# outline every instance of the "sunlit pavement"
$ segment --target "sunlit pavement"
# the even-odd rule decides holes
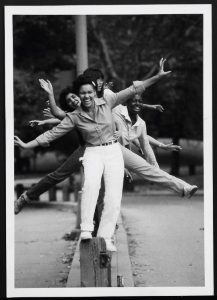
[[[195,196],[190,200],[172,196],[171,194],[163,195],[143,195],[136,193],[125,193],[122,203],[122,212],[124,219],[124,224],[127,231],[134,282],[136,286],[204,286],[204,262],[203,239],[204,235],[203,210],[203,195]],[[72,210],[71,204],[47,203],[42,201],[24,208],[22,212],[15,216],[15,287],[65,287],[70,265],[68,258],[76,244],[63,239],[64,234],[75,228],[76,217]]]
[[[63,239],[63,236],[75,228],[76,215],[72,211],[72,207],[70,204],[46,203],[38,203],[32,204],[24,208],[19,214],[15,216],[15,287],[20,288],[60,287],[65,287],[71,262],[70,261],[70,256],[74,247],[74,243]]]
[[[185,199],[168,195],[160,196],[154,196],[148,195],[144,196],[127,193],[124,197],[122,203],[122,211],[125,227],[128,233],[129,246],[133,272],[135,285],[140,287],[147,286],[204,286],[204,232],[203,207],[203,195],[195,196],[191,199]]]

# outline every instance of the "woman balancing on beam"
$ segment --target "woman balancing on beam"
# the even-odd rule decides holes
[[[14,210],[15,214],[18,214],[26,204],[30,201],[38,198],[42,194],[47,191],[55,185],[65,179],[78,169],[81,165],[79,158],[83,156],[85,148],[84,142],[80,136],[80,145],[68,158],[62,165],[53,172],[48,174],[43,178],[36,184],[23,193],[14,203]],[[49,110],[45,109],[43,114],[50,119],[41,121],[35,120],[31,121],[29,125],[33,126],[37,124],[39,125],[50,124],[56,125],[63,119],[67,116],[65,111],[72,112],[80,103],[80,98],[71,92],[73,91],[68,88],[64,89],[60,95],[59,101],[61,105],[64,110],[62,110],[58,107],[56,105],[51,84],[40,79],[40,83],[43,89],[48,93],[49,99],[49,105],[52,113],[55,115],[56,119],[52,115]],[[109,100],[111,95],[114,96],[115,94],[111,91],[106,88],[105,91],[104,77],[103,73],[99,69],[88,68],[84,73],[85,75],[90,76],[92,80],[96,85],[96,92],[99,97],[103,95],[107,97],[105,99]],[[167,74],[163,71],[164,61],[161,60],[160,67],[158,75],[153,77],[153,84],[157,79],[155,78],[160,78]],[[148,108],[155,109],[162,111],[162,107],[158,105],[151,106],[147,105]],[[20,142],[16,144],[22,148],[26,147],[25,143]],[[114,132],[114,138],[117,138],[117,134],[116,136]],[[151,84],[150,79],[148,81],[149,85]],[[100,193],[103,194],[103,189]],[[119,93],[117,93],[118,98]]]
[[[15,208],[15,213],[18,213],[26,203],[25,199],[26,200],[32,199],[31,200],[35,199],[41,195],[41,194],[49,189],[69,176],[74,172],[80,168],[81,164],[78,156],[82,157],[84,152],[84,146],[81,146],[71,154],[67,160],[55,171],[49,174],[40,180],[37,184],[32,187],[22,195],[16,203]],[[59,102],[62,109],[57,106],[55,100],[53,96],[53,90],[52,86],[49,81],[47,82],[41,79],[39,81],[42,88],[50,95],[51,101],[48,101],[51,108],[44,109],[44,115],[50,119],[40,121],[36,120],[30,121],[30,126],[52,124],[58,124],[66,115],[66,111],[70,112],[74,110],[80,103],[80,99],[73,93],[71,88],[67,88],[62,91],[59,98]],[[83,73],[91,76],[96,85],[97,95],[99,98],[103,94],[104,88],[108,88],[108,84],[104,85],[104,77],[101,71],[97,69],[89,68]],[[104,182],[102,177],[102,183],[101,188],[99,193],[98,202],[94,216],[94,220],[95,228],[99,228],[98,227],[100,220],[102,209],[104,194]],[[154,110],[163,111],[163,107],[160,105],[149,105],[143,104],[146,108]],[[120,132],[114,131],[114,138],[118,140]],[[125,172],[128,177],[131,177],[131,174],[125,168]],[[119,124],[115,122],[116,129],[120,131]],[[80,137],[80,144],[82,144],[82,140]],[[96,232],[94,229],[94,236]]]
[[[36,146],[36,145],[35,141],[31,142],[27,144],[23,143],[18,139],[17,140],[17,144],[24,147],[29,147]],[[57,127],[59,129],[56,132],[56,135],[58,131],[62,136],[64,130],[66,130],[64,122],[63,123],[62,121],[61,126]],[[83,238],[87,238],[91,237],[89,232],[86,230],[82,232],[81,237]],[[102,235],[103,230],[104,225],[103,227],[102,225],[102,222],[101,221],[100,226],[98,233],[98,236],[101,236],[106,237]],[[108,249],[111,245],[110,249],[111,251],[112,246],[110,242],[110,241],[110,239],[106,239],[107,241]],[[104,220],[106,215],[105,213],[106,209],[106,205],[105,206],[105,208],[103,212]],[[110,208],[111,206],[107,199],[107,201],[104,202],[107,204],[107,208],[109,204]],[[120,94],[122,97],[123,93],[119,93],[119,101],[120,99]],[[87,101],[86,99],[86,104],[91,101],[90,100],[89,98]],[[52,134],[55,133],[55,132],[56,131],[50,131],[50,133],[52,132]],[[52,137],[50,137],[50,140],[55,139]],[[91,83],[90,82],[89,85],[89,89],[91,85]],[[88,147],[88,151],[89,150],[91,147]],[[108,229],[112,226],[111,225],[110,223],[110,227],[106,229]],[[90,227],[90,222],[89,225],[89,230],[91,226]],[[107,238],[108,236],[108,230],[107,232]],[[102,105],[106,104],[107,103],[103,103]],[[43,142],[43,137],[42,140],[41,142]],[[116,103],[118,102],[114,102],[112,103]],[[139,83],[138,86],[139,88]],[[126,94],[126,89],[125,92]],[[114,100],[116,97],[113,99]],[[117,98],[116,101],[118,98],[117,96]],[[85,85],[87,85],[86,83]],[[111,105],[110,107],[112,107]],[[79,124],[78,122],[77,124]],[[40,140],[39,138],[38,140]],[[101,231],[100,230],[101,227]],[[101,232],[101,234],[99,233]],[[110,243],[110,245],[108,244]],[[150,84],[150,81],[149,82]],[[93,89],[93,86],[92,87]],[[68,129],[67,130],[68,132]],[[88,167],[87,168],[88,170]],[[107,210],[108,212],[108,209]],[[103,221],[103,218],[102,219]],[[105,223],[106,225],[106,222]],[[111,230],[110,231],[111,233]]]
[[[83,161],[85,182],[84,183],[81,204],[81,239],[88,239],[92,237],[91,233],[93,230],[93,217],[100,186],[102,173],[104,177],[105,187],[104,207],[97,235],[105,239],[107,250],[114,251],[116,250],[111,241],[119,213],[122,195],[122,191],[124,170],[124,164],[120,144],[114,139],[113,135],[114,129],[113,124],[112,109],[116,106],[123,103],[128,99],[137,93],[142,93],[144,89],[169,73],[163,71],[155,76],[144,81],[136,82],[128,88],[114,95],[109,102],[101,98],[96,98],[96,89],[91,79],[82,75],[77,78],[74,83],[74,89],[81,99],[81,106],[71,113],[68,113],[59,125],[41,135],[37,138],[27,143],[23,143],[19,138],[15,137],[15,144],[25,148],[33,148],[39,145],[45,145],[67,133],[76,127],[81,134],[86,146]]]

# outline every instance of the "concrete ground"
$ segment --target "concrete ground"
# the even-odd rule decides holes
[[[71,263],[71,257],[77,242],[67,241],[62,237],[75,228],[76,217],[72,210],[72,204],[68,203],[63,203],[39,202],[34,204],[33,203],[23,209],[19,214],[15,216],[15,288],[31,288],[54,287],[65,287]]]
[[[139,193],[126,193],[122,202],[122,212],[126,231],[127,229],[130,255],[135,286],[141,287],[162,286],[204,286],[204,253],[203,196],[199,194],[191,199],[181,199],[170,194],[147,194],[143,196]],[[15,287],[19,288],[61,287],[65,287],[70,268],[72,255],[76,246],[76,242],[63,240],[63,236],[75,228],[76,216],[73,212],[72,202],[65,203],[40,201],[25,207],[21,213],[15,216]]]
[[[134,195],[129,193],[123,197],[122,208],[122,214],[124,218],[124,224],[128,234],[129,248],[135,286],[140,287],[152,287],[156,286],[161,287],[184,286],[204,286],[204,234],[203,211],[203,195],[195,196],[190,200],[177,197],[171,195],[157,196],[143,195],[145,196]]]

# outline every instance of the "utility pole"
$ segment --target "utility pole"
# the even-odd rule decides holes
[[[88,57],[87,38],[87,33],[86,16],[84,15],[78,15],[80,16],[75,16],[75,20],[76,40],[76,45],[77,65],[77,76],[81,74],[88,66]]]

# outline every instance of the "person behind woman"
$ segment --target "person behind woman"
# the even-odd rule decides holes
[[[147,135],[147,131],[145,121],[140,118],[139,115],[143,107],[143,101],[141,95],[137,94],[128,100],[126,106],[121,105],[117,106],[113,109],[113,116],[118,124],[119,122],[121,135],[120,141],[123,146],[122,151],[126,168],[131,171],[137,174],[143,178],[149,181],[158,183],[176,192],[182,197],[184,196],[188,198],[192,197],[198,188],[196,185],[191,185],[184,181],[160,169],[150,144],[157,147],[167,150],[177,151],[181,150],[181,147],[172,143],[166,144],[161,143],[152,137]],[[128,150],[131,149],[132,143],[136,140],[143,153],[143,158]]]
[[[56,184],[62,181],[74,172],[80,169],[81,164],[80,157],[82,157],[85,149],[85,145],[78,131],[79,141],[80,145],[66,160],[63,164],[54,171],[48,174],[44,177],[36,184],[23,193],[14,203],[14,210],[15,214],[18,214],[26,204],[30,201],[38,198],[42,194],[48,190]],[[78,101],[80,104],[80,98],[72,93],[72,88],[66,88],[61,92],[59,100],[62,109],[61,109],[55,105],[54,110],[58,118],[54,117],[50,112],[46,110],[45,113],[49,119],[44,120],[40,121],[38,120],[34,120],[30,121],[30,126],[51,124],[52,125],[56,125],[60,123],[66,116],[67,111],[70,112],[74,111],[77,107]]]

